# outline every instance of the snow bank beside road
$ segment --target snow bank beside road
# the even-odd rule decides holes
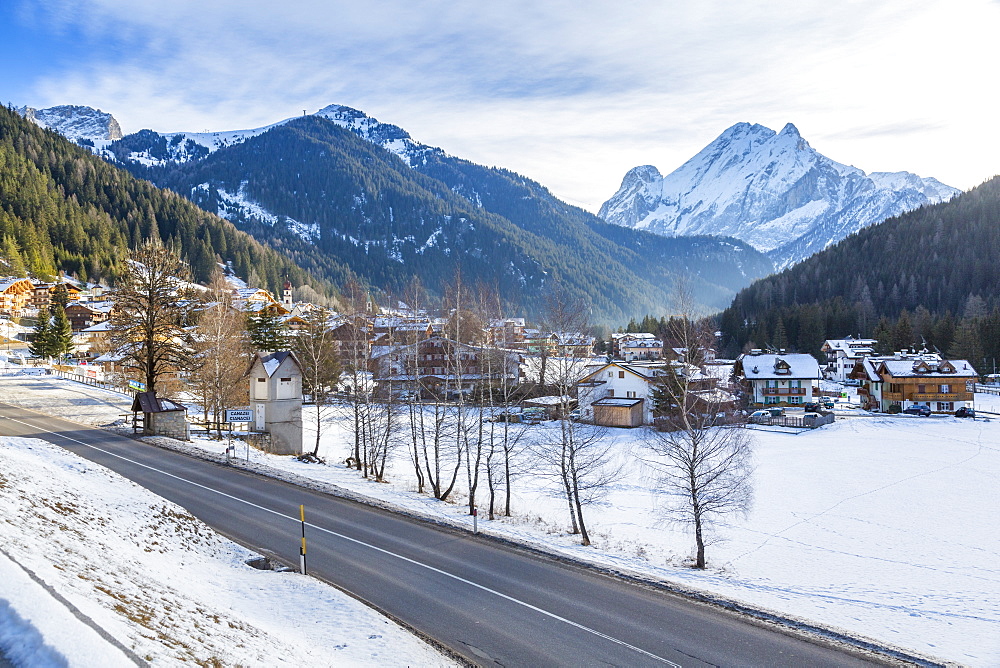
[[[0,591],[0,651],[16,666],[63,668],[67,666],[99,666],[111,668],[136,664],[119,648],[100,635],[61,601],[39,583],[19,564],[0,551],[0,582],[4,583]]]
[[[201,664],[290,666],[369,665],[392,666],[449,664],[447,659],[388,619],[333,588],[298,574],[255,570],[244,563],[257,555],[221,537],[181,508],[111,472],[45,442],[33,439],[0,438],[0,543],[11,557],[26,566],[88,619],[151,665]],[[113,654],[111,645],[75,643],[68,631],[84,639],[88,628],[77,622],[53,634],[38,612],[55,603],[32,598],[31,604],[7,594],[10,562],[0,561],[1,598],[9,599],[4,650],[14,660],[18,644],[36,653],[23,666],[64,658],[70,666],[130,665],[120,651],[116,661],[102,658]]]

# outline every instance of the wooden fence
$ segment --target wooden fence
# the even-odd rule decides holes
[[[754,418],[754,424],[769,426],[777,426],[807,429],[814,429],[824,425],[833,423],[835,419],[833,413],[824,413],[826,414],[807,415],[803,417],[793,416],[775,416],[758,418]]]
[[[55,370],[58,377],[92,386],[117,392],[129,396],[134,396],[137,392],[124,384],[100,380],[87,376],[57,368]]]

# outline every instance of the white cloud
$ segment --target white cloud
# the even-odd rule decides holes
[[[520,171],[550,187],[554,193],[594,210],[614,192],[627,168],[648,163],[670,172],[735,121],[757,122],[777,129],[791,121],[820,152],[870,171],[908,169],[962,187],[972,186],[998,171],[990,159],[1000,148],[991,134],[989,68],[997,59],[998,6],[986,0],[869,3],[787,0],[783,2],[527,2],[282,2],[165,0],[51,0],[33,13],[35,24],[82,31],[92,43],[93,59],[38,82],[34,104],[85,103],[115,113],[125,129],[232,129],[259,126],[334,102],[355,106],[455,155]]]

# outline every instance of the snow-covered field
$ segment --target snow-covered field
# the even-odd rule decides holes
[[[294,573],[254,569],[245,563],[258,555],[223,538],[180,508],[111,472],[41,440],[0,437],[0,651],[20,666],[105,666],[134,665],[133,658],[159,666],[190,662],[200,665],[443,665],[451,663],[431,647],[364,605],[323,583]]]
[[[720,530],[707,552],[711,568],[702,573],[684,566],[692,551],[691,539],[682,528],[665,524],[660,510],[668,501],[632,455],[641,445],[645,430],[609,430],[626,473],[604,501],[587,509],[595,545],[585,549],[566,533],[565,505],[543,477],[522,476],[515,484],[514,517],[490,522],[480,518],[479,528],[599,564],[726,597],[958,663],[979,666],[1000,666],[1000,418],[973,421],[946,417],[878,416],[840,419],[831,426],[798,434],[756,431],[756,501],[751,516]],[[343,419],[332,418],[320,448],[329,465],[311,465],[250,450],[251,466],[264,466],[372,497],[412,512],[472,527],[460,496],[445,504],[417,494],[405,452],[398,452],[390,467],[390,484],[373,484],[339,463],[347,456],[351,435]],[[100,425],[112,424],[127,407],[128,398],[51,378],[0,378],[0,399]],[[1000,397],[977,395],[977,409],[1000,412]],[[220,454],[225,444],[199,439],[193,446]],[[531,438],[542,438],[551,425],[530,426]]]

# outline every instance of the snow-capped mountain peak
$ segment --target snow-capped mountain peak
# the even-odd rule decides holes
[[[43,109],[38,109],[26,106],[15,110],[24,117],[43,127],[51,129],[80,144],[81,140],[88,142],[116,140],[122,138],[122,131],[116,119],[110,114],[87,106],[69,105],[61,105]]]
[[[959,193],[953,187],[906,172],[865,174],[862,170],[830,160],[813,149],[791,122],[776,133],[762,124],[736,123],[675,171],[661,177],[657,168],[647,165],[630,169],[617,193],[602,206],[598,216],[609,222],[669,236],[714,235],[736,237],[769,254],[779,266],[794,263],[861,228],[922,205],[943,201]]]
[[[415,141],[406,131],[395,125],[382,123],[361,111],[343,105],[331,104],[317,111],[315,115],[327,119],[369,141],[399,156],[412,167],[429,152],[441,152],[440,149],[428,146]]]

